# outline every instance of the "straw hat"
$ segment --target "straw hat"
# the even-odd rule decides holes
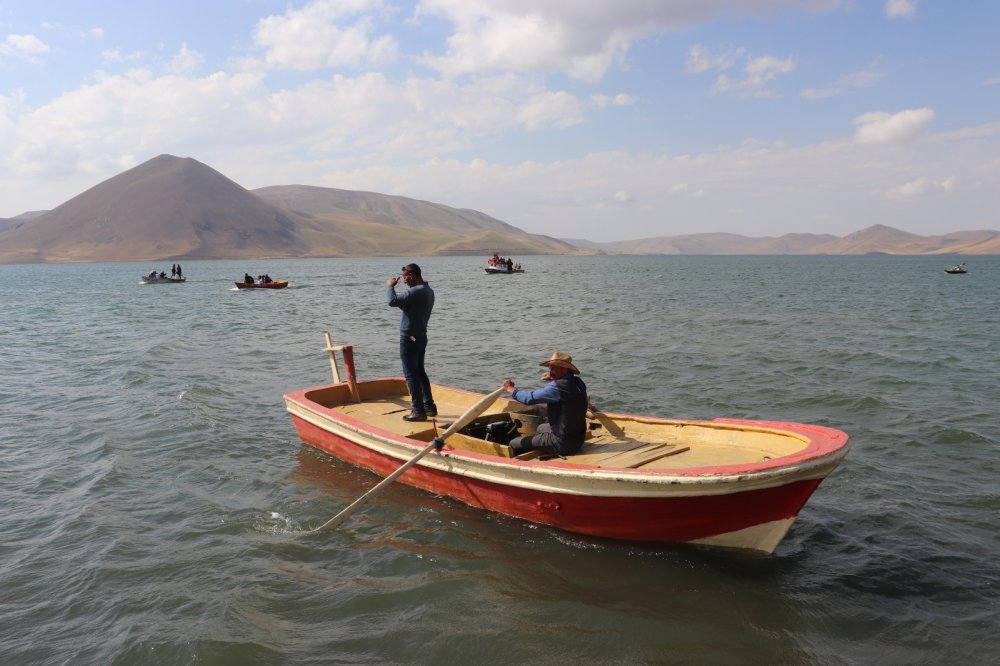
[[[548,367],[557,366],[565,368],[577,374],[581,374],[579,370],[572,362],[572,358],[570,355],[563,352],[555,351],[548,360],[540,363],[539,365]]]

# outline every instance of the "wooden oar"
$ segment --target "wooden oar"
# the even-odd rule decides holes
[[[605,413],[593,405],[593,403],[588,403],[588,411],[595,420],[599,421],[604,428],[613,436],[621,438],[625,437],[624,431]]]
[[[443,433],[432,440],[427,446],[378,484],[347,507],[319,527],[311,531],[316,532],[335,529],[366,503],[379,494],[390,484],[432,450],[443,445],[444,440],[467,425],[493,404],[503,391],[502,386],[483,398],[468,410]]]

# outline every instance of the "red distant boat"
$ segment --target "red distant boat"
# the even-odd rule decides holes
[[[248,283],[240,281],[234,283],[238,289],[282,289],[288,286],[288,280],[275,280],[270,282],[264,283],[260,282]]]
[[[773,553],[813,491],[839,464],[850,449],[846,433],[818,425],[739,419],[679,420],[597,412],[588,419],[588,436],[580,453],[563,458],[539,456],[537,450],[512,458],[507,442],[515,425],[523,435],[534,431],[544,411],[501,397],[472,425],[446,438],[441,453],[428,453],[398,477],[401,482],[484,509],[585,535],[640,542],[681,542]],[[301,440],[331,455],[386,476],[423,451],[436,436],[484,397],[480,394],[434,384],[433,392],[439,415],[431,422],[409,422],[402,419],[411,404],[404,378],[356,381],[351,360],[346,382],[336,374],[334,384],[287,393],[283,398]]]

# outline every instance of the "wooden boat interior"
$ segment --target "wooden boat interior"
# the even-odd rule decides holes
[[[598,412],[588,417],[588,432],[581,452],[562,459],[545,456],[534,450],[517,458],[539,464],[554,462],[616,469],[675,469],[763,462],[800,452],[810,443],[805,436],[785,430],[735,423],[648,418]],[[355,402],[348,383],[335,384],[306,392],[307,399],[336,413],[400,436],[427,443],[446,429],[481,398],[480,394],[434,385],[433,392],[439,415],[428,422],[406,422],[401,417],[410,411],[410,401],[405,381],[401,377],[357,382],[361,402]],[[544,405],[527,406],[501,397],[475,421],[481,424],[518,420],[520,434],[531,434],[544,419]],[[510,458],[510,448],[505,444],[456,432],[445,441],[453,449]]]

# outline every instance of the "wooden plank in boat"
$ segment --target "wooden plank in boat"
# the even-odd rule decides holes
[[[571,456],[572,462],[600,467],[637,468],[665,457],[686,451],[690,447],[680,447],[675,444],[649,444],[632,441],[622,441],[604,444],[599,444],[583,449],[587,452]]]

